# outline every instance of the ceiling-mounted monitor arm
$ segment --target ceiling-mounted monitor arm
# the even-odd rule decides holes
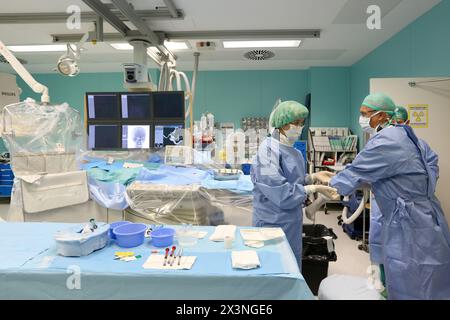
[[[167,48],[164,45],[164,35],[156,33],[150,29],[145,21],[141,18],[127,1],[123,0],[113,0],[111,1],[115,8],[117,8],[123,16],[137,28],[139,32],[138,34],[132,30],[113,13],[110,8],[99,0],[83,0],[83,2],[89,6],[97,15],[105,20],[119,32],[123,38],[129,41],[134,40],[145,40],[149,42],[151,46],[155,46],[161,54],[160,56],[163,61],[169,61],[174,64],[177,57]],[[154,59],[157,64],[162,64],[156,59],[151,55],[149,56]]]
[[[3,43],[4,42],[0,41],[0,52],[13,68],[17,73],[28,85],[34,92],[42,94],[41,97],[41,103],[47,104],[51,101],[48,92],[48,88],[36,81],[33,77],[18,60]]]
[[[146,22],[140,17],[137,14],[131,5],[125,0],[111,0],[112,4],[134,25],[143,36],[147,37],[151,45],[157,47],[159,51],[169,59],[175,61],[177,57],[164,45],[164,35],[158,34],[149,28]]]

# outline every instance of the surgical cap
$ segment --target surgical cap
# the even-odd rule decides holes
[[[270,117],[270,125],[275,128],[280,128],[290,123],[299,119],[304,119],[308,117],[309,112],[307,108],[303,105],[295,101],[284,101],[277,106],[273,111]]]
[[[362,105],[374,110],[381,111],[385,112],[390,115],[393,115],[396,108],[396,106],[392,99],[386,95],[382,93],[375,93],[367,96],[364,100],[362,104]]]
[[[408,117],[408,112],[405,107],[399,106],[395,109],[393,118],[396,120],[400,120],[407,121],[409,116]]]

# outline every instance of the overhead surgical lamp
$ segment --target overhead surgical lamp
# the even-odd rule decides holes
[[[75,76],[79,73],[80,69],[77,63],[77,57],[73,49],[70,44],[67,44],[67,51],[64,55],[59,58],[57,65],[57,69],[60,74],[67,76]]]
[[[78,60],[80,59],[80,52],[84,44],[89,38],[89,31],[83,35],[83,36],[79,43],[75,46],[75,50],[70,43],[67,44],[67,50],[65,54],[58,59],[57,66],[57,71],[63,75],[72,77],[78,75],[80,71],[78,64]]]

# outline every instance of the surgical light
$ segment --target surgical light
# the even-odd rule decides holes
[[[68,43],[67,47],[67,51],[64,55],[59,58],[57,65],[57,70],[62,74],[66,76],[75,76],[79,73],[80,69],[77,63],[77,62],[76,54],[70,45]]]
[[[80,53],[84,45],[89,38],[89,32],[86,32],[81,39],[78,44],[74,45],[74,47],[68,43],[66,47],[67,49],[66,53],[60,57],[57,63],[57,69],[62,75],[69,76],[75,76],[81,71],[78,65],[78,61],[80,58]]]
[[[292,48],[297,47],[301,44],[301,40],[253,40],[251,41],[223,41],[223,45],[225,49],[240,48],[288,48],[288,47]]]

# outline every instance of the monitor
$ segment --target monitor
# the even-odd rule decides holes
[[[154,144],[155,148],[159,148],[164,147],[168,145],[183,145],[183,139],[184,133],[183,124],[155,124]]]
[[[99,93],[91,94],[87,93],[87,104],[88,118],[94,120],[107,120],[120,119],[119,104],[118,98],[117,94],[113,93],[109,93],[101,94]]]
[[[122,149],[150,149],[150,125],[144,125],[138,124],[140,125],[122,125]]]
[[[171,92],[153,92],[153,98],[154,118],[173,119],[177,118],[180,119],[185,119],[184,91],[173,91]]]
[[[128,93],[126,94],[121,94],[121,105],[122,119],[130,119],[134,120],[147,119],[147,120],[151,118],[151,103],[152,101],[150,93]]]
[[[89,125],[88,144],[88,149],[117,149],[121,148],[119,141],[120,131],[120,125],[93,125]]]

